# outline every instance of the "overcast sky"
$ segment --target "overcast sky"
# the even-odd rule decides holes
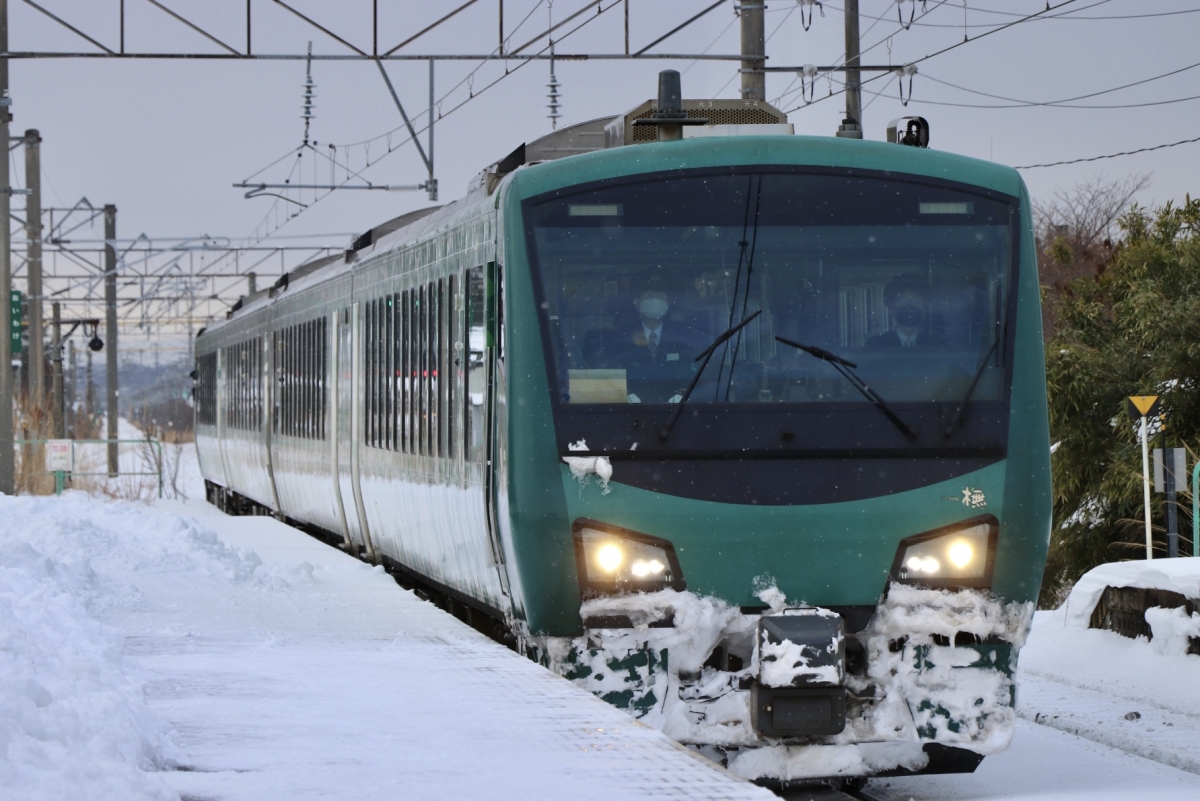
[[[232,185],[294,150],[303,136],[300,115],[305,63],[297,61],[253,62],[45,59],[12,61],[13,135],[33,127],[41,130],[45,204],[68,205],[82,197],[119,206],[119,236],[249,235],[271,207],[271,199],[245,199]],[[1187,67],[1200,60],[1200,14],[1197,0],[1076,0],[1051,13],[1070,15],[1013,26],[920,63],[908,108],[902,107],[895,78],[872,81],[864,98],[866,137],[882,140],[889,119],[916,112],[931,120],[933,148],[1013,165],[1076,159],[1157,145],[1198,136],[1200,100],[1127,108],[972,108],[1013,103],[986,95],[1043,103],[1092,94]],[[506,70],[504,63],[441,62],[434,77],[443,115],[436,128],[436,161],[442,202],[459,197],[478,169],[550,130],[546,107],[549,64],[509,62],[510,76],[479,93]],[[357,168],[375,162],[364,174],[377,183],[419,183],[425,172],[410,144],[386,156],[386,133],[402,124],[377,69],[370,63],[314,62],[317,112],[310,136],[324,148],[331,142]],[[1046,7],[1045,0],[917,0],[918,24],[902,31],[895,0],[861,0],[864,63],[905,64]],[[738,97],[737,63],[657,61],[557,62],[564,125],[624,111],[654,94],[658,69],[680,69],[685,98]],[[1022,172],[1035,198],[1095,176],[1153,175],[1140,201],[1154,205],[1200,191],[1200,142],[1123,158]],[[768,0],[769,66],[829,65],[843,58],[843,15],[839,1],[818,6],[809,31],[795,0]],[[423,193],[339,192],[316,203],[280,230],[279,235],[350,234],[427,203]],[[144,0],[125,0],[127,52],[220,51],[218,47]],[[483,0],[405,48],[402,53],[486,53],[496,49],[498,0]],[[310,39],[316,53],[343,54],[351,51],[268,0],[252,0],[254,48],[257,53],[300,53]],[[799,134],[832,135],[843,113],[838,81],[818,80],[813,104],[805,108],[795,75],[768,75],[768,99],[787,111]],[[95,47],[17,0],[9,3],[10,50],[96,51]],[[654,49],[666,53],[737,53],[740,31],[732,0]],[[365,51],[371,47],[371,0],[288,0],[292,5]],[[379,46],[389,48],[455,7],[461,0],[379,0]],[[587,0],[503,0],[506,31],[514,48],[583,6]],[[709,4],[710,0],[630,0],[631,38],[635,51]],[[162,0],[233,47],[245,47],[245,0]],[[1200,95],[1198,68],[1075,102],[1105,106],[1153,103]],[[115,50],[118,46],[118,0],[39,0],[42,5]],[[606,10],[556,47],[560,53],[619,52],[623,47],[623,4]],[[423,114],[427,102],[428,67],[419,62],[387,64],[410,115]],[[283,180],[291,160],[286,159],[259,180]],[[907,0],[898,5],[906,20],[915,5]],[[395,147],[407,137],[401,128],[391,138]]]

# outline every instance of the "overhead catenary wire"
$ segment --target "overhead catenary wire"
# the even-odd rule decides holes
[[[267,213],[251,235],[254,241],[263,241],[310,207],[336,190],[331,189],[324,194],[313,197],[312,202],[301,208],[290,212],[280,220],[280,203],[288,198],[278,199],[273,202]],[[458,88],[468,81],[466,77],[437,101],[436,105],[439,107],[438,120],[449,116],[496,85],[503,80],[531,62],[530,60],[522,60],[515,67],[507,68],[504,73],[478,90],[473,89],[468,97],[444,112],[440,112],[440,105]],[[596,4],[598,8],[597,13],[589,16],[555,40],[555,44],[560,43],[596,19],[604,12],[625,1],[623,0],[613,0],[607,6]],[[389,137],[406,126],[401,125],[384,134],[356,143],[335,146],[344,150],[360,145],[367,147]],[[391,153],[413,140],[412,135],[394,145],[389,143],[388,149],[373,162],[369,162],[363,169],[377,163]],[[415,136],[424,133],[435,120],[427,119],[423,127],[415,127]],[[295,149],[272,163],[277,164],[296,153]],[[298,164],[294,162],[288,176],[288,182],[295,174]],[[414,122],[422,117],[429,117],[428,111],[413,116]],[[473,75],[488,62],[482,62],[468,77]],[[544,53],[551,47],[547,43],[538,53]],[[352,173],[363,180],[360,170]],[[539,8],[544,0],[540,0],[534,9]],[[271,229],[259,233],[266,226]],[[256,176],[270,167],[255,173]],[[526,19],[534,13],[532,9]],[[273,217],[274,227],[270,226]],[[351,180],[348,174],[346,181]]]
[[[1127,151],[1091,157],[1060,161],[1048,163],[1018,166],[1014,168],[1019,170],[1052,167],[1110,159],[1169,148],[1181,145],[1200,142],[1200,136],[1190,139]]]
[[[1147,78],[1107,89],[1053,101],[1029,101],[985,92],[964,87],[926,74],[921,75],[926,79],[963,91],[1000,100],[1008,101],[1019,106],[1059,106],[1076,101],[1090,98],[1142,85],[1169,77],[1200,67],[1200,62],[1192,64]],[[990,106],[998,108],[1009,108],[1015,106]]]
[[[1078,2],[1078,0],[1064,0],[1056,5],[1048,5],[1043,10],[990,30],[974,38],[955,43],[906,63],[911,66],[927,61],[968,44],[973,43],[993,34],[1029,21],[1050,12]],[[845,91],[843,90],[815,99],[810,104],[802,104],[784,112],[786,113],[800,109],[807,105],[814,105]],[[863,79],[861,85],[874,82],[890,72]]]

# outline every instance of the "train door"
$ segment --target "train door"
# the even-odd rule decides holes
[[[230,487],[233,483],[226,450],[226,445],[228,436],[227,421],[226,384],[228,380],[228,360],[226,348],[221,347],[216,350],[216,392],[214,397],[216,412],[217,441],[221,467],[222,478],[226,487]]]
[[[509,596],[509,586],[503,550],[498,531],[495,504],[497,481],[495,452],[493,390],[495,352],[495,316],[493,312],[494,293],[489,290],[492,269],[492,265],[467,269],[464,292],[467,302],[467,346],[468,358],[466,382],[464,424],[467,439],[466,448],[467,461],[481,466],[485,525],[502,593]]]
[[[275,400],[277,389],[275,378],[275,341],[278,333],[267,331],[262,338],[262,350],[260,384],[263,389],[261,399],[262,417],[261,415],[262,428],[261,432],[267,476],[274,510],[278,513],[282,514],[274,473],[273,446],[272,435],[276,413]]]
[[[488,265],[487,288],[488,327],[487,336],[488,373],[487,414],[487,505],[489,529],[497,559],[497,567],[503,593],[510,596],[510,590],[503,544],[506,539],[504,535],[508,518],[507,487],[507,416],[506,393],[503,267],[493,261]]]
[[[362,372],[359,322],[359,304],[354,304],[348,309],[344,309],[339,316],[336,347],[337,380],[336,393],[336,479],[343,507],[348,537],[353,543],[365,549],[369,557],[374,558],[374,553],[366,521],[359,480],[359,456],[362,414],[359,381]]]

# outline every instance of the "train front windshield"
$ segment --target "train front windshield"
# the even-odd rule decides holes
[[[763,170],[737,173],[673,175],[559,193],[526,201],[531,259],[541,287],[542,317],[561,404],[676,404],[700,372],[688,404],[866,403],[869,398],[832,364],[795,344],[833,354],[889,403],[1002,400],[1005,353],[1003,338],[1013,252],[1014,205],[1001,198],[937,184],[849,173],[798,174]],[[753,316],[753,320],[715,350],[706,368],[696,359],[726,331]]]

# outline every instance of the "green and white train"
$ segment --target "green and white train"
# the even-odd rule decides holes
[[[267,512],[335,541],[562,675],[746,777],[768,781],[973,770],[984,755],[1006,748],[1014,729],[1014,669],[1039,590],[1050,528],[1049,444],[1039,295],[1028,192],[1016,171],[996,164],[900,144],[792,135],[779,111],[751,101],[685,101],[675,114],[647,102],[625,115],[576,125],[524,146],[480,174],[463,200],[403,216],[362,235],[345,254],[303,266],[249,298],[197,337],[196,443],[211,501],[234,513]]]

